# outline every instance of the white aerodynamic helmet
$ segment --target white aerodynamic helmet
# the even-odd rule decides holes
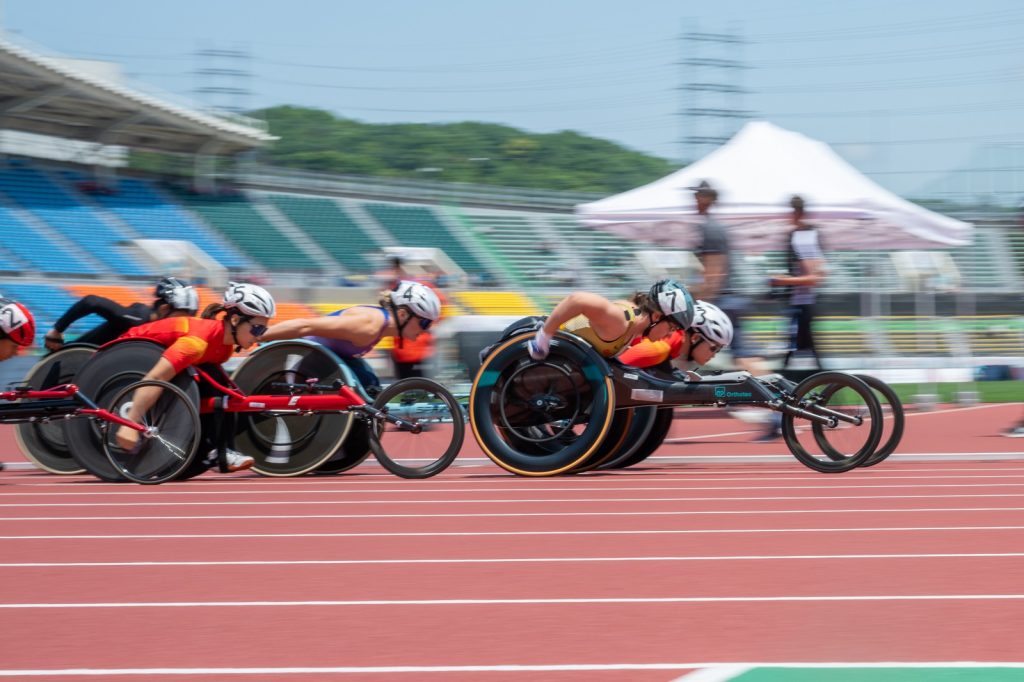
[[[199,305],[198,294],[194,288],[176,277],[165,277],[157,283],[154,292],[156,304],[165,303],[170,306],[172,310],[183,310],[194,314],[198,311]]]
[[[694,317],[690,328],[699,333],[707,340],[724,348],[730,345],[733,339],[734,333],[733,325],[730,319],[720,308],[713,304],[702,300],[697,300],[694,307]]]
[[[240,283],[230,282],[223,296],[222,304],[225,309],[234,310],[246,316],[255,317],[260,316],[270,318],[274,317],[276,310],[275,302],[270,293],[260,286],[248,283]]]
[[[422,319],[434,322],[441,318],[441,303],[439,297],[430,287],[414,281],[402,280],[395,289],[389,292],[390,300],[395,307],[405,306],[414,314]]]

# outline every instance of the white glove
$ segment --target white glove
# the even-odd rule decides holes
[[[530,356],[535,360],[544,360],[549,354],[550,337],[545,334],[541,328],[536,333],[535,337],[528,342],[528,348]]]

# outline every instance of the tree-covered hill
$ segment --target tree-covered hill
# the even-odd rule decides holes
[[[345,174],[413,178],[557,190],[605,193],[623,191],[650,182],[676,169],[666,160],[629,150],[611,142],[566,131],[549,134],[532,134],[504,125],[476,122],[437,124],[370,124],[339,117],[327,111],[280,105],[251,114],[268,122],[271,133],[281,138],[260,152],[263,160],[271,165]]]

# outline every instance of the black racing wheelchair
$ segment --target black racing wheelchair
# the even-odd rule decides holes
[[[523,476],[545,476],[631,466],[644,460],[660,446],[669,432],[676,406],[757,406],[781,412],[784,441],[796,459],[813,470],[826,473],[839,473],[881,462],[895,450],[903,433],[903,410],[893,390],[877,379],[831,371],[819,372],[796,384],[778,375],[756,377],[746,372],[669,375],[637,369],[602,357],[584,340],[567,332],[557,332],[546,360],[536,361],[529,356],[526,343],[536,331],[537,318],[526,318],[506,329],[500,341],[481,352],[481,366],[473,382],[468,408],[473,433],[486,455],[504,469]],[[892,422],[883,443],[886,421]],[[886,420],[882,400],[891,419]]]

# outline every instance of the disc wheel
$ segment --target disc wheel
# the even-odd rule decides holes
[[[461,449],[465,434],[465,421],[461,407],[452,394],[442,385],[432,380],[423,378],[408,378],[394,383],[383,390],[374,401],[373,406],[418,427],[414,429],[380,420],[375,420],[379,435],[370,438],[370,446],[376,458],[385,469],[398,476],[413,479],[428,478],[443,471],[452,464]]]
[[[20,449],[27,459],[39,468],[50,473],[66,475],[84,473],[85,469],[74,460],[67,445],[63,421],[52,421],[44,423],[20,423],[15,425],[15,436]],[[40,390],[74,382],[75,377],[79,370],[96,351],[96,347],[88,344],[70,344],[46,356],[30,369],[23,381],[31,390]]]
[[[143,484],[157,484],[177,478],[189,467],[198,449],[201,437],[201,428],[197,407],[181,389],[166,382],[147,380],[126,386],[113,397],[107,410],[126,419],[139,390],[160,390],[160,395],[138,422],[147,429],[136,448],[125,450],[117,444],[116,435],[120,427],[114,423],[104,424],[104,451],[115,470],[126,479]]]
[[[793,391],[796,406],[808,412],[831,420],[830,425],[784,413],[782,417],[782,428],[784,439],[793,455],[805,466],[824,473],[840,473],[857,467],[873,454],[881,436],[882,426],[881,406],[873,391],[857,377],[839,372],[821,372],[805,379]]]
[[[901,441],[904,432],[905,416],[902,402],[894,390],[885,382],[872,375],[855,375],[866,383],[875,393],[881,404],[883,415],[883,429],[880,444],[873,454],[862,463],[860,467],[869,467],[880,463],[893,454]]]
[[[300,475],[318,468],[338,452],[350,431],[354,416],[343,412],[288,415],[264,413],[242,413],[238,415],[235,439],[236,449],[255,457],[254,471],[267,476],[286,477]],[[321,345],[305,341],[290,341],[269,344],[260,348],[239,365],[232,378],[241,390],[249,396],[264,394],[278,395],[289,394],[289,389],[274,384],[304,384],[307,380],[316,379],[317,383],[329,385],[342,378],[339,359]]]
[[[650,430],[637,449],[618,464],[616,468],[626,468],[638,464],[653,455],[663,443],[671,428],[674,420],[674,409],[670,407],[656,408],[656,413]]]
[[[586,461],[569,472],[574,474],[587,472],[599,468],[614,457],[630,443],[629,439],[633,423],[637,421],[636,410],[631,408],[617,410],[614,412],[608,435],[594,453]]]
[[[614,469],[626,467],[628,462],[644,445],[656,422],[658,414],[658,407],[640,407],[634,409],[635,414],[627,435],[621,448],[610,458],[605,461],[599,468],[604,469]]]
[[[469,414],[474,435],[486,455],[505,470],[524,476],[548,476],[566,472],[584,464],[595,454],[611,430],[614,412],[614,397],[610,378],[603,374],[595,351],[565,337],[557,336],[553,339],[549,356],[542,362],[533,361],[527,353],[527,341],[533,337],[533,331],[511,337],[494,348],[484,361],[474,380],[469,403]]]
[[[133,340],[116,343],[96,352],[80,369],[75,380],[81,392],[101,407],[108,407],[112,399],[127,386],[141,380],[152,368],[161,357],[165,349],[160,345],[149,340]],[[105,451],[106,422],[96,419],[77,418],[64,422],[65,438],[72,456],[85,470],[103,480],[110,482],[120,482],[128,480],[111,462]],[[169,382],[183,391],[196,406],[199,402],[198,387],[191,373],[186,371],[180,373]]]

